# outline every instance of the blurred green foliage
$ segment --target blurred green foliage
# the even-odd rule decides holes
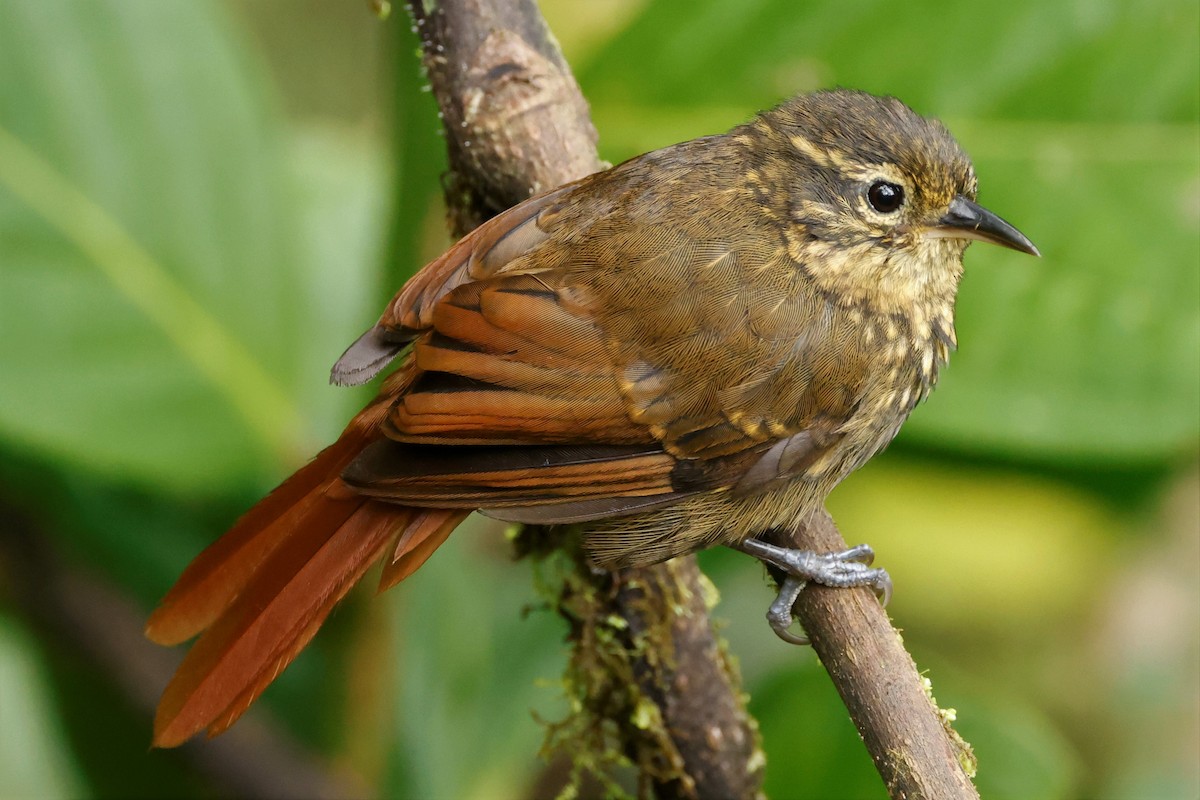
[[[979,787],[987,798],[1190,797],[1200,791],[1197,757],[1200,374],[1200,7],[1191,1],[1014,3],[998,8],[873,0],[798,5],[788,0],[548,0],[542,4],[592,104],[604,155],[614,162],[659,145],[724,129],[793,92],[840,84],[891,94],[946,121],[976,160],[983,202],[1023,228],[1044,250],[1038,262],[994,248],[971,248],[959,306],[960,354],[893,448],[836,491],[830,505],[849,539],[872,541],[899,586],[891,614],[980,759]],[[99,576],[147,611],[189,558],[256,498],[335,433],[365,396],[325,386],[325,370],[409,272],[445,245],[437,199],[444,156],[403,13],[381,24],[362,3],[327,0],[5,0],[0,7],[0,545],[0,797],[207,795],[215,780],[197,751],[146,753],[151,712],[109,661],[93,660],[55,616],[19,543],[26,529],[63,564]],[[372,794],[445,798],[526,796],[551,779],[536,755],[543,731],[532,715],[561,716],[562,626],[537,604],[526,565],[512,566],[498,528],[482,520],[464,529],[407,585],[372,604],[355,595],[264,700],[270,716],[334,771],[354,772]],[[771,797],[884,797],[883,790],[830,684],[811,654],[780,646],[761,622],[768,595],[760,569],[734,553],[706,552],[701,560],[721,591],[725,628],[763,730]],[[140,621],[112,618],[114,638]]]

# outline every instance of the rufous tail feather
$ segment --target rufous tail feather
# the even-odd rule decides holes
[[[415,571],[465,517],[467,512],[409,508],[366,498],[353,492],[340,478],[341,470],[376,436],[380,407],[370,407],[360,415],[341,438],[257,505],[224,536],[197,557],[150,618],[145,632],[154,641],[171,645],[202,632],[161,697],[155,722],[153,744],[160,747],[174,747],[205,728],[212,737],[229,727],[309,642],[329,613],[376,560],[386,561],[380,589],[390,587]]]

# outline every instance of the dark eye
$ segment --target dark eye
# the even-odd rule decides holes
[[[896,184],[880,180],[870,186],[867,193],[868,200],[873,209],[881,213],[892,213],[900,209],[904,201],[904,191],[902,187]]]

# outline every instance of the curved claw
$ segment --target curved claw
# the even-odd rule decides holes
[[[804,646],[812,643],[805,633],[795,634],[790,629],[794,622],[793,607],[798,596],[807,582],[788,575],[780,586],[778,595],[768,608],[766,615],[769,625],[778,637],[791,644]]]
[[[882,606],[886,608],[890,601],[893,591],[893,584],[889,574],[883,568],[878,568],[872,571],[876,573],[871,585]]]
[[[804,646],[808,646],[812,644],[811,640],[806,635],[793,633],[790,629],[791,620],[789,620],[788,626],[782,627],[777,627],[773,622],[771,625],[773,632],[782,640],[793,645]]]

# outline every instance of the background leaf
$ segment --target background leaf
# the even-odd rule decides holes
[[[309,443],[306,423],[292,398],[298,363],[290,341],[304,322],[305,296],[296,283],[294,218],[277,212],[291,203],[281,162],[282,131],[261,88],[244,77],[243,55],[225,32],[226,20],[208,3],[101,3],[58,1],[0,5],[0,163],[0,372],[6,375],[0,407],[0,435],[30,450],[135,480],[192,489],[207,483],[235,485],[268,460],[287,458]]]

